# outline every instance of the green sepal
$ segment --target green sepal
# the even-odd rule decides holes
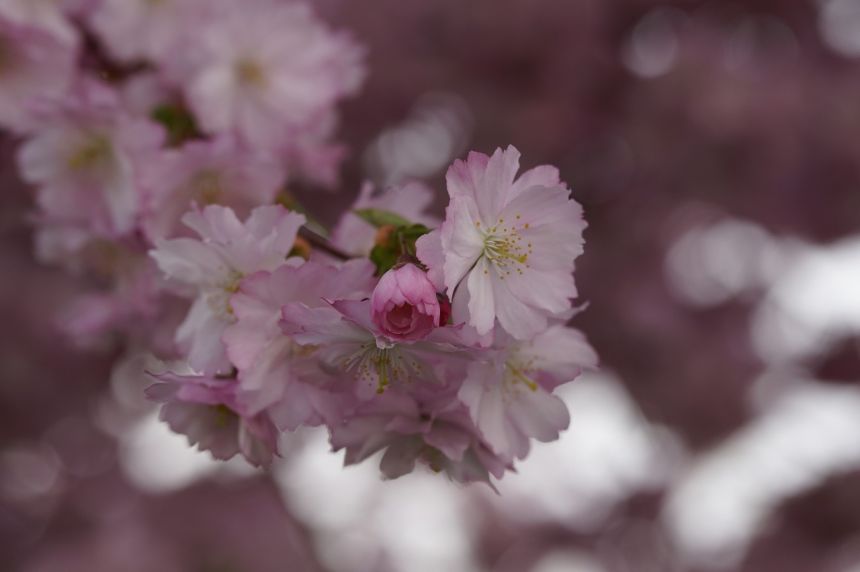
[[[400,256],[396,250],[384,245],[377,245],[371,250],[369,258],[373,262],[377,269],[376,273],[380,276],[396,265]]]
[[[153,109],[151,113],[151,118],[162,125],[166,129],[168,137],[168,144],[171,146],[178,146],[184,142],[198,137],[200,133],[193,116],[190,112],[181,106],[176,104],[167,103],[158,106]]]
[[[415,258],[416,251],[415,244],[419,237],[430,232],[429,228],[421,224],[411,224],[395,228],[388,236],[384,243],[378,244],[371,250],[370,259],[376,266],[378,275],[380,276],[401,262],[411,259],[417,262]]]

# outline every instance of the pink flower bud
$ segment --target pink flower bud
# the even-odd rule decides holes
[[[396,340],[417,340],[423,338],[440,325],[440,308],[435,289],[424,271],[412,264],[408,264],[392,269],[383,275],[373,292],[371,299],[372,318],[374,323],[384,335]]]

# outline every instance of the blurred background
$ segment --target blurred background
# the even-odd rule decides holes
[[[316,0],[321,14],[368,46],[370,75],[361,94],[343,106],[340,136],[351,148],[337,196],[306,192],[302,198],[329,224],[354,199],[364,178],[385,185],[416,177],[432,184],[443,206],[445,167],[468,150],[515,144],[523,153],[525,167],[554,163],[585,209],[589,227],[576,275],[587,310],[575,319],[601,355],[602,370],[562,389],[573,421],[558,443],[540,444],[494,492],[483,486],[462,487],[423,472],[383,483],[373,462],[344,469],[321,432],[303,431],[284,440],[285,457],[269,475],[238,461],[216,463],[168,431],[142,397],[141,364],[108,347],[80,349],[56,331],[56,316],[83,286],[61,271],[34,263],[29,223],[33,197],[16,179],[11,139],[0,136],[0,478],[0,569],[27,572],[218,572],[323,571],[663,572],[720,570],[746,572],[860,572],[860,49],[860,0],[762,0],[738,2],[607,0]]]

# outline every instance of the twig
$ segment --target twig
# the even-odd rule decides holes
[[[354,257],[342,251],[333,245],[323,237],[304,226],[299,229],[299,235],[306,240],[312,247],[327,253],[337,258],[345,261],[354,258]]]

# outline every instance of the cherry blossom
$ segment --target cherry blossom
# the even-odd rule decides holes
[[[195,204],[202,207],[213,203],[230,207],[238,216],[245,217],[253,207],[273,202],[285,176],[283,169],[278,163],[264,156],[257,155],[240,147],[231,138],[217,138],[207,142],[190,142],[179,149],[165,152],[153,162],[145,174],[148,197],[144,210],[142,226],[151,240],[185,234],[179,219]]]
[[[300,304],[308,308],[327,307],[326,298],[359,299],[368,295],[372,287],[373,266],[367,260],[352,260],[338,267],[311,261],[297,267],[286,264],[271,272],[263,271],[250,275],[242,281],[239,291],[231,297],[230,302],[236,321],[226,329],[223,337],[231,363],[238,369],[239,398],[253,413],[268,408],[278,427],[293,430],[301,424],[315,425],[332,418],[332,412],[337,406],[338,398],[332,394],[332,379],[319,371],[313,349],[303,348],[281,332],[279,325],[282,307],[288,304]]]
[[[390,386],[419,386],[427,384],[445,385],[445,370],[460,368],[459,360],[453,359],[462,349],[462,341],[456,327],[438,328],[421,341],[401,344],[384,335],[372,321],[370,301],[339,300],[332,303],[332,307],[311,309],[299,304],[288,304],[283,307],[281,328],[299,344],[317,346],[316,355],[325,369],[349,376],[354,380],[358,394],[364,399],[382,393]]]
[[[200,32],[197,54],[186,88],[188,99],[204,130],[210,133],[235,133],[244,143],[279,152],[306,129],[316,130],[314,126],[337,100],[355,91],[363,76],[360,60],[363,52],[344,35],[332,32],[319,21],[309,6],[302,4],[252,1],[243,4],[227,3],[222,14]]]
[[[18,159],[22,177],[38,188],[37,200],[45,215],[66,223],[73,221],[90,225],[99,232],[118,235],[126,234],[135,226],[142,202],[141,175],[145,165],[155,157],[164,139],[164,131],[149,119],[132,116],[122,108],[115,91],[99,83],[88,81],[80,84],[67,98],[46,104],[40,115],[39,123],[19,151]]]
[[[571,420],[555,391],[598,361],[583,334],[565,324],[575,316],[574,261],[583,250],[583,212],[553,166],[538,166],[519,175],[519,152],[512,146],[488,156],[475,152],[449,166],[446,179],[449,202],[441,223],[432,213],[437,192],[424,181],[404,181],[380,190],[367,181],[345,213],[317,212],[321,205],[347,204],[326,192],[338,191],[341,161],[355,151],[338,138],[339,102],[356,92],[364,78],[364,49],[346,33],[331,29],[315,11],[326,6],[271,0],[0,0],[0,124],[21,139],[16,156],[20,179],[33,187],[35,258],[80,278],[81,290],[58,305],[57,326],[76,346],[137,356],[122,363],[123,375],[150,379],[146,393],[168,427],[220,460],[240,455],[257,468],[275,463],[282,434],[313,426],[328,432],[333,449],[344,449],[346,464],[358,463],[379,452],[382,477],[394,479],[423,466],[458,483],[485,482],[491,487],[527,455],[532,441],[555,440]],[[438,153],[448,158],[457,146],[449,141]],[[144,363],[171,364],[156,371],[144,370]]]
[[[597,365],[595,352],[578,330],[556,324],[531,340],[523,342],[508,338],[504,347],[489,350],[469,365],[468,374],[459,392],[459,397],[469,408],[472,419],[494,451],[505,459],[524,458],[528,452],[530,438],[548,442],[557,439],[559,432],[567,427],[570,420],[566,405],[551,392],[556,386],[575,379],[583,369],[594,369]]]
[[[255,208],[243,224],[229,207],[210,205],[201,210],[191,211],[183,217],[183,222],[201,237],[159,240],[151,254],[167,277],[182,286],[194,301],[185,320],[176,332],[176,341],[180,346],[188,348],[188,362],[195,371],[213,373],[227,371],[230,366],[220,337],[227,326],[235,321],[235,315],[230,303],[230,296],[238,291],[241,280],[248,275],[261,270],[273,270],[285,263],[293,246],[299,228],[305,221],[304,215],[289,212],[281,206],[268,206]]]
[[[571,199],[567,187],[560,183],[557,170],[548,166],[537,167],[517,177],[520,154],[515,148],[499,149],[490,157],[472,151],[466,161],[456,160],[446,174],[450,201],[441,230],[418,241],[418,255],[431,269],[437,282],[443,282],[452,300],[455,321],[464,321],[475,327],[480,334],[490,333],[497,319],[503,329],[519,339],[528,338],[545,329],[549,317],[568,311],[577,292],[573,278],[574,260],[582,251],[582,232],[585,226],[580,205]]]
[[[490,475],[500,478],[510,464],[490,451],[475,431],[462,405],[443,393],[431,397],[410,395],[392,390],[375,400],[364,404],[342,424],[331,427],[331,440],[334,450],[346,449],[345,465],[359,463],[380,450],[385,450],[380,462],[380,469],[385,478],[394,479],[409,473],[419,461],[435,472],[443,472],[452,480],[463,483],[479,481],[491,484]]]
[[[237,385],[235,380],[189,375],[178,375],[174,373],[165,373],[154,376],[157,382],[147,388],[147,395],[155,401],[163,403],[159,416],[175,431],[186,435],[191,444],[211,452],[216,459],[228,460],[240,452],[251,465],[261,466],[269,465],[277,452],[277,431],[266,415],[249,415],[244,413],[236,398]]]

